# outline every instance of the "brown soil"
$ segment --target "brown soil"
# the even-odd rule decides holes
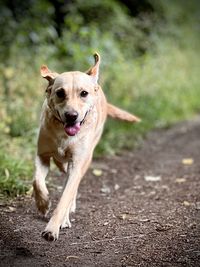
[[[52,243],[46,241],[39,236],[47,223],[37,213],[32,199],[28,197],[18,199],[8,204],[2,204],[0,226],[0,266],[4,267],[11,266],[38,266],[83,266],[87,267],[98,266],[167,266],[196,266],[200,266],[200,118],[192,121],[181,123],[170,129],[151,133],[139,149],[113,157],[105,158],[94,162],[80,186],[76,214],[72,216],[72,229],[61,230],[59,240]],[[49,177],[52,196],[54,206],[60,195],[60,189],[63,179],[53,174],[54,178]],[[157,179],[157,181],[147,181],[150,175],[150,180]],[[100,169],[102,173],[93,170]]]

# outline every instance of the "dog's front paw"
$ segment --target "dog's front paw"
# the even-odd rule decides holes
[[[66,220],[61,224],[60,228],[62,229],[67,228],[71,228],[71,224],[70,220]]]
[[[47,230],[46,230],[42,232],[42,236],[45,240],[49,241],[53,242],[51,241],[56,241],[58,238],[59,233],[52,232]]]
[[[60,227],[62,229],[67,228],[71,228],[71,223],[69,217],[69,208],[66,213],[62,223]]]
[[[76,199],[74,199],[71,205],[70,210],[71,213],[75,213],[76,209]]]

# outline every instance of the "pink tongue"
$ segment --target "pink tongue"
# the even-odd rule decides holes
[[[70,136],[74,136],[75,135],[79,132],[80,128],[80,123],[78,122],[79,123],[74,124],[76,125],[70,126],[65,125],[64,128],[65,132]]]

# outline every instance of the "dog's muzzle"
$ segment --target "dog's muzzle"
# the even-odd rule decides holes
[[[67,134],[67,135],[71,136],[75,136],[80,130],[82,123],[83,125],[85,121],[88,113],[88,110],[85,114],[85,115],[82,121],[80,122],[73,121],[75,118],[75,113],[73,117],[72,116],[71,114],[70,116],[70,120],[68,121],[67,119],[67,123],[64,124],[64,129]]]
[[[66,112],[65,114],[66,122],[63,122],[63,121],[58,111],[56,110],[52,110],[55,118],[63,124],[64,128],[65,131],[67,135],[71,136],[75,136],[80,130],[82,124],[83,125],[85,123],[87,116],[92,109],[92,107],[89,107],[91,108],[87,111],[86,112],[84,117],[82,121],[80,122],[76,122],[78,115],[79,114],[75,111],[71,112]]]

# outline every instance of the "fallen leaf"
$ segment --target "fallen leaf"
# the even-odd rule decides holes
[[[148,218],[142,218],[138,220],[141,222],[150,222],[150,219]]]
[[[187,165],[192,165],[194,161],[192,158],[184,158],[186,159],[182,159],[182,164]]]
[[[156,191],[153,191],[149,192],[148,196],[154,196],[156,193]]]
[[[127,219],[127,214],[120,214],[119,217],[122,221],[123,220]]]
[[[183,204],[185,206],[190,206],[190,203],[188,201],[184,201]]]
[[[16,211],[16,208],[11,206],[9,206],[7,212],[12,212]]]
[[[111,191],[109,187],[104,185],[100,190],[101,192],[105,194],[109,194]]]
[[[117,191],[120,187],[118,184],[115,184],[114,189]]]
[[[74,255],[70,255],[66,257],[66,260],[71,259],[79,259],[79,257]]]
[[[96,176],[101,176],[102,174],[102,170],[100,169],[93,169],[92,173]]]
[[[117,172],[117,170],[115,169],[111,169],[110,172],[114,174],[118,173]]]
[[[154,182],[162,180],[161,179],[161,177],[159,176],[146,176],[144,177],[145,181],[150,181]]]
[[[184,178],[178,178],[174,181],[177,183],[182,183],[186,182],[186,179]]]

